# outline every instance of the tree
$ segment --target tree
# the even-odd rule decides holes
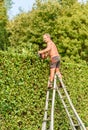
[[[9,31],[11,35],[10,34],[11,45],[16,47],[16,46],[21,44],[22,43],[28,44],[29,43],[36,44],[40,46],[38,47],[44,47],[44,45],[42,39],[42,35],[45,33],[50,33],[54,41],[57,45],[59,49],[59,51],[64,59],[67,57],[78,62],[80,58],[81,59],[88,61],[88,30],[88,17],[87,19],[88,11],[88,5],[81,5],[80,3],[76,2],[74,2],[74,4],[70,6],[66,4],[62,5],[58,2],[52,1],[54,2],[48,1],[49,2],[44,2],[38,3],[41,1],[37,1],[39,2],[34,5],[36,5],[31,12],[25,13],[23,13],[14,19],[14,22],[10,22],[8,26]],[[15,38],[14,36],[15,34]]]
[[[77,2],[77,0],[58,0],[59,3],[66,3],[67,5],[71,4],[75,4],[73,3]]]
[[[7,11],[12,8],[12,4],[13,4],[12,0],[4,0],[4,1]]]
[[[5,50],[6,50],[8,42],[8,41],[7,38],[8,40],[7,35],[6,26],[7,20],[7,16],[6,9],[4,5],[4,1],[2,1],[4,0],[0,1],[0,49]]]

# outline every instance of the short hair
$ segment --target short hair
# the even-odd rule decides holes
[[[45,35],[51,39],[51,38],[50,34],[46,33],[42,36],[44,36]]]

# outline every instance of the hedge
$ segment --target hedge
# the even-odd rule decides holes
[[[38,57],[36,52],[30,51],[26,54],[25,51],[21,52],[22,53],[14,52],[14,53],[10,51],[8,52],[4,52],[0,51],[0,86],[1,84],[0,91],[0,96],[1,94],[0,103],[0,114],[1,126],[1,130],[39,130],[41,129],[44,112],[45,100],[46,96],[47,84],[49,72],[49,67],[48,60],[44,60],[44,61],[39,58]],[[88,72],[88,67],[86,63],[87,62],[82,61],[81,64],[77,64],[68,60],[64,61],[62,58],[61,69],[61,71],[63,75],[63,80],[71,97],[73,103],[78,113],[85,124],[87,127],[88,125],[88,116],[87,118],[88,112],[88,92],[87,94],[88,88],[88,80],[87,76]],[[62,104],[60,101],[59,97],[56,97],[56,103],[55,108],[59,109],[55,113],[55,130],[68,130],[69,121],[66,119],[68,119],[63,109]]]

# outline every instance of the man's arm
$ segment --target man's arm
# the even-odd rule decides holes
[[[40,51],[37,52],[40,54],[45,53],[51,50],[51,46],[49,42],[47,46],[45,49],[44,49]]]

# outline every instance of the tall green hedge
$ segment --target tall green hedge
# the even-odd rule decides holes
[[[0,50],[0,86],[1,84],[0,91],[0,118],[1,130],[39,130],[41,129],[44,112],[45,100],[47,87],[47,83],[49,74],[49,65],[48,60],[41,60],[37,55],[37,50],[38,48],[35,44],[35,51],[31,50],[31,48],[27,46],[27,48],[21,49],[21,48],[15,51],[15,49],[12,50],[12,49],[7,52],[1,52]],[[61,67],[61,71],[63,75],[63,80],[69,92],[73,103],[78,113],[85,124],[87,127],[88,125],[88,116],[87,118],[88,112],[88,92],[87,94],[88,88],[88,80],[87,76],[88,72],[88,67],[85,62],[81,62],[81,64],[77,64],[68,60],[66,61],[62,60]],[[68,124],[69,122],[61,103],[59,97],[56,98],[56,103],[55,107],[58,111],[55,111],[55,130],[68,130]]]
[[[21,129],[25,130],[38,129],[38,127],[41,127],[41,121],[43,113],[44,101],[45,97],[45,93],[47,82],[48,74],[47,72],[48,70],[45,63],[43,65],[43,61],[41,62],[36,53],[34,56],[33,52],[29,52],[29,54],[25,54],[25,52],[24,52],[21,54],[4,52],[0,52],[0,86],[1,84],[0,91],[0,114],[1,130],[17,130]]]

